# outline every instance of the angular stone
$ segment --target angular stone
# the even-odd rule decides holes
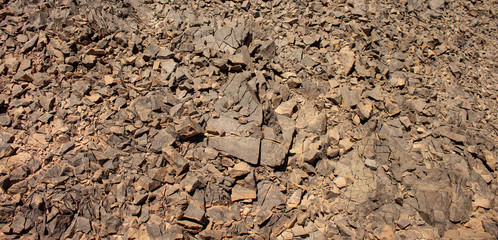
[[[183,117],[175,127],[176,132],[179,134],[180,138],[184,140],[187,139],[201,135],[205,132],[204,131],[200,125],[198,123],[187,117]]]
[[[261,141],[261,157],[260,164],[264,166],[276,167],[280,166],[284,164],[287,153],[287,149],[279,143],[275,142],[271,140],[264,139],[262,140]]]
[[[355,54],[349,47],[345,47],[341,49],[339,53],[340,67],[338,71],[338,73],[344,75],[348,75],[353,69],[353,68],[355,61]]]
[[[90,220],[86,218],[82,217],[77,217],[76,220],[76,227],[75,225],[76,230],[86,233],[89,233],[92,229],[90,222]]]
[[[72,141],[70,142],[64,143],[60,148],[59,153],[62,155],[69,151],[70,150],[74,148],[75,144],[76,143]]]
[[[17,213],[14,218],[13,216],[12,222],[10,226],[12,230],[13,233],[19,234],[25,229],[25,225],[26,219],[22,213]]]
[[[359,112],[359,116],[363,121],[369,118],[371,118],[370,117],[372,110],[373,107],[371,103],[367,102],[363,102],[359,104],[358,103]]]
[[[275,113],[289,116],[292,115],[292,114],[294,111],[297,103],[294,101],[290,100],[285,102],[284,102],[279,105],[275,110]]]
[[[345,178],[343,177],[338,177],[334,179],[334,184],[339,188],[343,188],[347,186],[348,184]]]
[[[290,209],[296,208],[298,207],[301,201],[302,196],[303,192],[303,190],[301,189],[297,189],[289,198],[287,201],[286,207],[287,211],[292,210]]]
[[[229,155],[236,157],[249,163],[254,165],[258,164],[260,148],[260,140],[256,138],[248,137],[210,137],[208,140],[208,145],[212,147]]]
[[[92,48],[90,49],[85,53],[89,55],[102,56],[106,55],[106,51],[103,49],[96,48]]]
[[[225,135],[231,135],[233,134],[242,135],[247,128],[246,128],[242,125],[236,120],[235,119],[223,116],[218,117],[220,118],[213,118],[209,119],[206,125],[206,131],[214,134]]]
[[[346,87],[341,87],[340,89],[342,97],[342,105],[346,107],[353,107],[357,105],[360,101],[360,95],[359,91],[355,90],[350,90]]]
[[[494,156],[493,152],[490,151],[486,149],[481,149],[481,151],[484,156],[484,160],[487,166],[493,171],[496,169],[496,158]]]
[[[186,229],[190,229],[199,230],[203,228],[203,225],[192,221],[184,220],[179,220],[175,222],[182,226],[186,228]]]
[[[161,130],[153,137],[151,141],[151,145],[150,149],[155,152],[159,152],[164,148],[170,146],[175,142],[176,138],[170,134],[167,130]]]
[[[244,162],[239,162],[232,167],[228,169],[228,172],[231,177],[236,178],[238,177],[247,175],[251,170],[251,169],[250,165]]]
[[[184,157],[180,155],[180,153],[170,146],[169,146],[162,149],[162,153],[163,153],[166,159],[173,167],[177,174],[179,174],[185,171],[189,168],[189,162]]]
[[[15,150],[9,145],[11,144],[0,144],[0,158],[11,156],[13,153],[14,155]]]
[[[233,215],[228,207],[224,206],[214,206],[207,209],[206,215],[211,221],[218,222],[224,222],[232,219]]]
[[[440,130],[440,134],[443,136],[448,138],[454,141],[459,143],[463,143],[466,142],[466,138],[465,136],[449,130],[445,129],[444,130]]]
[[[188,219],[193,220],[200,223],[201,222],[204,220],[205,211],[200,205],[199,207],[199,203],[193,202],[191,202],[188,206],[184,213],[183,217]]]
[[[231,201],[233,202],[241,200],[250,199],[256,199],[257,197],[256,190],[250,189],[243,187],[242,186],[237,184],[232,188]]]

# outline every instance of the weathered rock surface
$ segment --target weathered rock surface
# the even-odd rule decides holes
[[[322,1],[271,1],[253,0],[231,1],[116,0],[30,1],[11,0],[0,2],[0,239],[386,239],[498,239],[497,198],[497,111],[496,32],[498,3],[494,1],[430,0],[383,1],[372,0]]]

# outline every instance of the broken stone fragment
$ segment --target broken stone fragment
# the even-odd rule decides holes
[[[200,125],[189,117],[183,117],[175,127],[176,132],[179,134],[180,139],[185,140],[183,139],[187,139],[201,135],[205,132],[204,131]]]
[[[189,220],[193,220],[200,223],[203,222],[205,214],[205,210],[196,202],[191,202],[188,206],[184,213],[183,217],[189,219]]]
[[[292,114],[294,111],[297,103],[294,101],[291,100],[284,102],[279,105],[275,110],[275,113],[284,115],[288,116],[292,115]]]
[[[246,188],[242,186],[237,184],[232,188],[231,201],[233,202],[241,200],[252,199],[256,199],[257,197],[256,190]]]
[[[352,72],[355,61],[355,54],[349,47],[345,47],[340,50],[339,55],[340,64],[339,65],[340,67],[338,71],[339,74],[346,75],[350,74]]]
[[[174,143],[176,139],[169,132],[165,130],[161,130],[152,138],[150,148],[152,151],[157,152],[161,151],[164,148],[170,146]]]
[[[184,158],[181,154],[172,147],[171,146],[167,146],[167,147],[162,148],[162,152],[164,155],[166,159],[173,167],[177,175],[187,170],[189,166],[189,164],[188,160]]]
[[[493,171],[496,169],[496,159],[493,154],[494,153],[486,149],[481,149],[481,151],[484,156],[484,160],[487,166]]]
[[[359,115],[360,119],[364,121],[370,118],[371,112],[373,107],[371,103],[369,102],[363,102],[359,104],[358,105],[359,111]]]
[[[232,167],[228,169],[228,172],[231,177],[235,178],[247,175],[251,170],[251,169],[250,165],[244,162],[239,162]]]
[[[256,138],[248,137],[210,137],[208,140],[208,145],[212,147],[229,155],[236,157],[249,163],[254,165],[258,164],[260,148],[260,140]]]
[[[218,117],[220,118],[210,118],[207,123],[206,126],[206,131],[210,133],[221,135],[230,135],[234,134],[239,135],[243,135],[245,129],[247,129],[242,125],[235,119],[223,116]]]
[[[281,144],[271,140],[270,140],[265,139],[261,140],[261,155],[260,164],[264,166],[277,167],[283,165],[287,154],[287,149],[281,145]]]
[[[303,190],[301,189],[297,189],[289,198],[287,201],[286,207],[287,211],[292,210],[290,209],[296,208],[298,207],[301,201],[302,196],[303,192]]]
[[[96,48],[92,48],[90,49],[85,53],[88,55],[102,56],[106,55],[106,51],[103,49]]]
[[[340,88],[342,99],[342,105],[346,107],[353,107],[357,105],[360,101],[361,100],[359,91],[357,90],[350,90],[346,87],[342,87]]]
[[[440,134],[443,136],[448,138],[454,141],[459,143],[463,143],[466,142],[466,138],[465,136],[454,132],[449,130],[450,129],[442,129],[441,131],[440,129]]]
[[[348,185],[347,180],[343,177],[338,177],[334,179],[334,184],[339,188],[343,188],[347,186]]]
[[[177,220],[176,223],[186,228],[186,229],[190,229],[199,230],[203,228],[203,225],[192,221],[184,220]]]

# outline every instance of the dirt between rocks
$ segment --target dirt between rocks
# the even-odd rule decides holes
[[[497,1],[459,0],[411,0],[391,1],[369,0],[308,1],[218,0],[60,0],[1,0],[0,8],[0,239],[382,239],[498,239],[497,173],[498,113]]]

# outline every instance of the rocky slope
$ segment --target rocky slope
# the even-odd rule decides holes
[[[498,237],[496,160],[498,137],[497,1],[431,0],[382,1],[378,0],[319,1],[121,0],[3,1],[0,6],[0,238],[7,239],[395,239],[494,239]]]

